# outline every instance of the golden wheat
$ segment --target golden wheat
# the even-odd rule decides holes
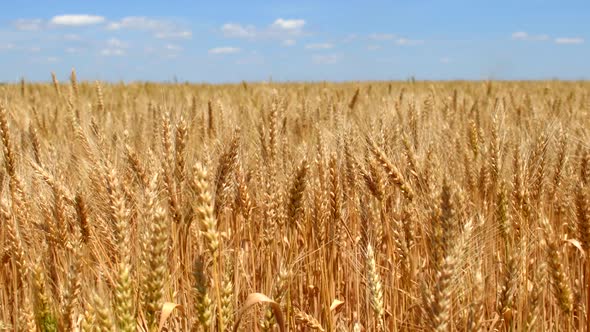
[[[587,330],[590,325],[590,147],[590,85],[586,82],[452,82],[248,83],[232,85],[83,82],[72,69],[69,83],[60,84],[55,73],[49,85],[26,82],[1,86],[0,125],[1,154],[0,197],[0,329],[51,331],[162,331],[309,330],[328,331],[460,330],[475,331]]]

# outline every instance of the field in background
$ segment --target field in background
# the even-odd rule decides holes
[[[73,74],[70,83],[0,85],[0,130],[2,145],[0,180],[0,330],[166,331],[231,331],[235,326],[244,331],[294,330],[325,331],[466,330],[470,331],[585,330],[590,323],[590,189],[590,82],[454,82],[191,85],[78,83]]]

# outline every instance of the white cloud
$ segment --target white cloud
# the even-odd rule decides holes
[[[305,49],[318,50],[323,50],[330,49],[334,48],[334,45],[330,43],[316,43],[312,44],[307,44],[305,47]]]
[[[192,31],[189,30],[180,26],[174,22],[166,20],[162,20],[141,16],[127,16],[129,17],[124,17],[118,21],[111,22],[107,25],[107,29],[112,30],[120,30],[124,29],[146,31],[152,32],[154,37],[158,39],[188,39],[192,38]]]
[[[29,57],[29,61],[33,63],[47,64],[51,63],[55,63],[60,61],[60,58],[55,56],[45,56],[47,57],[39,56],[34,56],[30,58]]]
[[[519,31],[518,32],[514,32],[511,36],[513,40],[530,41],[544,41],[549,39],[549,36],[545,34],[533,35],[523,31]]]
[[[70,41],[80,41],[82,40],[81,36],[80,36],[76,34],[66,34],[65,36],[64,34],[64,39]]]
[[[30,52],[37,53],[41,51],[41,48],[39,47],[30,47],[29,50]]]
[[[285,39],[287,40],[283,40],[281,44],[286,47],[290,47],[296,45],[296,40],[292,39]]]
[[[440,63],[447,64],[452,62],[452,59],[448,57],[444,57],[439,59]]]
[[[120,40],[116,38],[112,38],[107,41],[107,45],[111,48],[116,48],[118,49],[127,48],[127,43],[123,42]]]
[[[82,50],[78,48],[70,47],[68,48],[66,48],[65,51],[66,53],[75,54],[80,53]]]
[[[109,23],[106,29],[113,30],[127,29],[140,30],[162,30],[168,25],[164,21],[153,19],[146,17],[133,16],[129,16],[123,18],[119,21]]]
[[[217,55],[218,54],[233,54],[238,53],[242,50],[240,48],[232,47],[216,47],[218,48],[213,48],[208,51],[209,54]]]
[[[397,45],[409,46],[425,44],[423,40],[416,40],[404,38],[400,38],[395,41]]]
[[[370,34],[368,37],[369,39],[374,40],[381,41],[392,40],[396,38],[396,35],[392,34],[381,34],[373,33],[375,34]]]
[[[336,55],[315,55],[312,57],[312,61],[314,64],[325,65],[330,64],[334,64],[338,62],[340,58],[340,56]]]
[[[306,23],[304,19],[287,19],[277,18],[272,24],[265,28],[258,28],[252,25],[243,25],[231,22],[223,25],[220,30],[224,37],[229,38],[262,39],[260,38],[288,39],[292,39],[303,34],[303,29]]]
[[[343,43],[349,43],[354,41],[358,39],[360,37],[356,34],[349,34],[343,39]]]
[[[555,43],[560,44],[571,44],[569,45],[578,44],[582,44],[584,43],[584,39],[579,37],[561,37],[555,39]]]
[[[162,39],[188,39],[192,38],[192,32],[188,30],[184,30],[180,31],[162,32],[157,32],[154,36],[155,38]]]
[[[369,45],[368,47],[367,45],[367,50],[371,51],[375,51],[380,49],[383,48],[379,45]]]
[[[15,45],[11,43],[8,43],[4,44],[0,44],[0,51],[7,50],[11,50],[15,48]]]
[[[112,38],[106,41],[106,46],[105,48],[101,50],[100,54],[104,56],[121,56],[126,55],[126,49],[128,48],[128,44],[116,38]]]
[[[25,31],[37,31],[41,29],[43,25],[43,21],[40,19],[18,19],[13,22],[13,26],[18,30]]]
[[[542,35],[538,35],[534,36],[535,40],[542,41],[549,40],[550,37],[549,36],[545,34],[540,34]]]
[[[277,18],[272,25],[272,27],[273,27],[285,30],[289,30],[293,31],[296,30],[300,30],[306,24],[305,20],[301,19],[287,19]]]
[[[512,33],[512,39],[517,40],[527,40],[529,36],[527,32],[521,31],[516,32]]]
[[[49,22],[54,25],[65,26],[79,26],[94,25],[103,23],[106,19],[102,16],[81,14],[74,15],[64,15],[54,16]]]
[[[104,56],[122,56],[126,54],[124,50],[120,49],[112,48],[114,49],[108,48],[100,50],[102,51],[99,53]]]
[[[257,31],[255,27],[250,25],[248,26],[243,26],[239,24],[233,23],[227,23],[222,26],[221,31],[225,37],[236,38],[252,38],[256,37]]]
[[[168,44],[165,46],[166,50],[173,51],[182,51],[183,49],[183,48],[177,45],[172,44]]]

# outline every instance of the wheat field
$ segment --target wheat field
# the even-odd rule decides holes
[[[436,82],[246,83],[230,85],[78,82],[74,70],[69,81],[46,84],[24,82],[0,86],[0,131],[3,152],[0,179],[0,330],[37,331],[585,331],[590,324],[590,156],[590,83],[549,81],[513,82]]]

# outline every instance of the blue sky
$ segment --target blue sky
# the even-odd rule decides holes
[[[590,79],[590,1],[552,1],[532,0],[510,1],[436,1],[432,0],[398,1],[207,1],[82,1],[66,0],[42,1],[22,0],[3,3],[0,13],[0,81],[16,81],[22,77],[36,81],[49,81],[52,70],[63,81],[74,66],[79,78],[90,80],[135,80],[213,82],[261,81],[271,78],[276,81],[327,80],[375,80],[406,79],[413,76],[419,79]]]

